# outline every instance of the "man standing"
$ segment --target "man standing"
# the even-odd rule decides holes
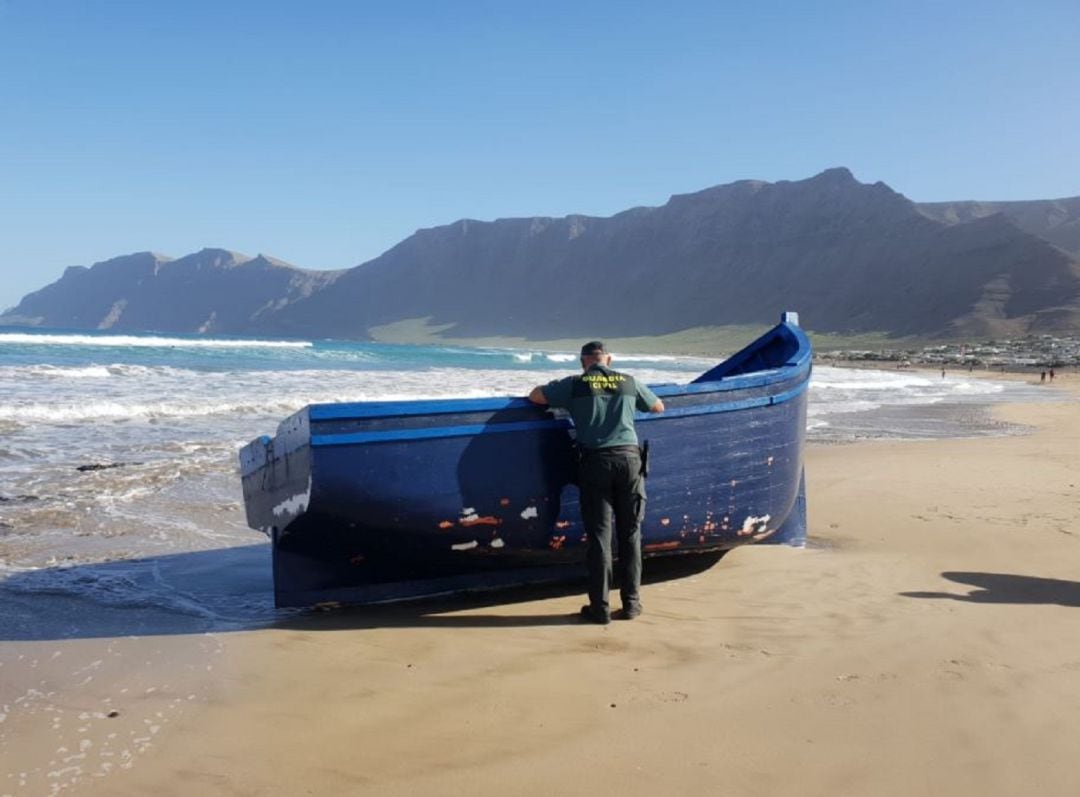
[[[618,542],[621,579],[622,618],[632,619],[640,615],[641,544],[640,529],[646,499],[642,459],[634,424],[635,410],[663,413],[664,404],[647,386],[638,384],[632,376],[610,369],[611,357],[601,342],[593,341],[581,347],[581,375],[552,381],[531,391],[529,398],[534,403],[568,410],[575,426],[581,458],[579,472],[580,506],[587,539],[587,560],[589,575],[589,604],[580,611],[584,620],[606,625],[611,618],[608,597],[612,574],[612,520],[614,516]]]

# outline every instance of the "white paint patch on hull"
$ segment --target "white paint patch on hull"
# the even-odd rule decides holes
[[[309,504],[312,488],[312,483],[310,477],[306,490],[302,493],[297,494],[285,500],[273,507],[272,512],[275,517],[279,517],[287,515],[296,515],[307,510]]]
[[[761,534],[767,527],[768,522],[771,518],[771,515],[767,514],[763,516],[756,516],[750,515],[744,521],[738,533],[739,536],[745,536],[753,534]]]

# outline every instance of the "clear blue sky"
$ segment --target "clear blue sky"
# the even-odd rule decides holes
[[[370,259],[418,229],[464,218],[613,213],[634,205],[661,205],[669,196],[739,179],[802,179],[831,166],[846,165],[864,182],[883,181],[914,200],[1043,198],[1080,194],[1080,6],[1077,0],[774,2],[495,1],[381,2],[138,0],[0,0],[0,309],[59,277],[63,267],[149,249],[178,257],[208,245],[274,255],[309,268],[348,267]]]

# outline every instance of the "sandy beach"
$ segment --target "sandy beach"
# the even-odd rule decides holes
[[[1080,773],[1073,761],[1080,704],[1080,401],[1080,378],[1069,373],[1052,388],[1069,394],[1066,402],[996,407],[1000,420],[1033,428],[1028,436],[810,446],[807,457],[811,544],[804,550],[763,546],[738,550],[702,572],[645,586],[643,617],[601,628],[574,621],[582,596],[567,589],[492,599],[368,609],[294,618],[273,628],[229,633],[0,642],[0,795],[96,794],[109,795],[485,794],[974,795],[1080,794]]]

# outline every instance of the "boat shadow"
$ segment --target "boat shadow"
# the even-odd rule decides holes
[[[916,591],[898,593],[902,596],[916,598],[946,599],[978,603],[1003,604],[1043,604],[1080,607],[1080,582],[1011,574],[976,572],[959,572],[951,571],[940,574],[946,579],[976,588],[964,594]]]
[[[264,543],[128,560],[47,567],[10,573],[0,581],[0,641],[39,641],[113,637],[223,633],[264,628],[319,630],[420,627],[437,628],[523,627],[578,623],[576,615],[546,612],[538,614],[519,607],[523,604],[584,593],[583,582],[516,587],[481,593],[421,599],[405,603],[347,607],[330,611],[274,609],[270,544]],[[722,552],[648,560],[642,578],[647,585],[705,572],[721,558]],[[515,606],[511,611],[487,612],[482,610]]]
[[[421,599],[392,604],[335,608],[326,611],[309,610],[279,619],[274,625],[279,628],[308,631],[331,631],[385,628],[448,628],[452,629],[580,625],[581,621],[578,611],[553,613],[532,613],[517,609],[505,612],[493,613],[480,611],[497,607],[502,608],[578,595],[584,599],[584,581],[523,586],[476,593]],[[726,551],[648,559],[643,569],[643,586],[691,576],[707,571],[721,559]],[[617,595],[612,594],[617,606]]]
[[[530,405],[526,407],[516,406],[493,412],[484,425],[485,432],[471,437],[461,454],[456,470],[461,507],[466,507],[479,518],[497,518],[500,538],[510,547],[531,547],[542,530],[552,531],[564,513],[576,514],[576,491],[567,491],[576,474],[573,444],[568,429],[559,427],[536,432],[529,435],[491,433],[508,424],[546,422],[551,414],[540,407]],[[569,500],[564,502],[564,491]]]

